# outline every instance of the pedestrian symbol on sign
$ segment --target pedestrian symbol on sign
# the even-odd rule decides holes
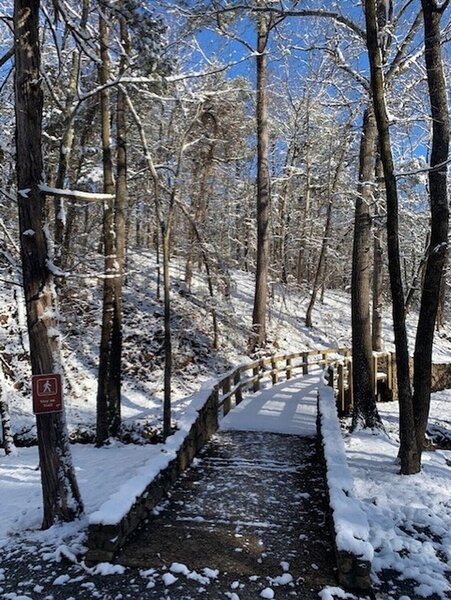
[[[57,380],[55,376],[48,376],[42,377],[42,375],[38,382],[37,388],[39,396],[54,396],[57,392]]]

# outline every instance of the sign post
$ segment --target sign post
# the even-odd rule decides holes
[[[41,375],[32,375],[33,409],[34,414],[41,414],[61,412],[63,403],[62,398],[62,383],[60,374],[45,374]]]

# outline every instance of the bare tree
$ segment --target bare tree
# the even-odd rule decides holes
[[[398,393],[400,405],[400,448],[401,472],[406,475],[420,471],[420,454],[418,450],[415,435],[410,375],[408,345],[405,314],[404,295],[400,257],[399,238],[398,190],[395,176],[388,117],[385,97],[384,74],[377,18],[377,0],[366,0],[365,11],[367,34],[367,43],[371,74],[371,85],[374,110],[378,129],[380,154],[383,167],[386,191],[387,217],[387,243],[395,341],[398,384]]]
[[[431,215],[430,243],[425,269],[414,355],[414,387],[413,402],[415,417],[415,431],[419,454],[423,448],[429,413],[431,388],[432,352],[435,325],[440,297],[441,282],[446,261],[448,245],[449,212],[447,182],[447,165],[450,139],[448,102],[441,50],[441,35],[440,24],[443,13],[449,4],[449,0],[445,0],[441,5],[435,0],[422,0],[424,24],[425,57],[432,121],[432,139],[429,177],[429,191]]]
[[[32,371],[35,375],[53,373],[57,367],[57,338],[55,333],[54,312],[55,299],[53,282],[49,267],[45,226],[45,197],[40,188],[43,166],[41,142],[43,97],[40,74],[39,17],[40,0],[15,0],[14,7],[15,65],[16,159],[20,235],[23,279],[27,316]],[[43,528],[48,528],[56,522],[72,520],[82,512],[83,508],[72,462],[65,422],[64,413],[37,414],[37,426],[40,464],[44,506]]]
[[[104,202],[103,233],[103,238],[105,269],[102,312],[102,330],[99,355],[99,364],[97,402],[97,422],[96,441],[97,445],[103,444],[108,437],[118,435],[121,421],[120,404],[120,382],[121,374],[113,355],[120,350],[114,343],[117,339],[114,316],[117,305],[115,300],[116,292],[117,265],[114,209],[114,199],[115,187],[113,173],[113,164],[111,142],[111,127],[110,90],[106,85],[111,75],[111,61],[109,55],[109,26],[106,20],[106,15],[99,11],[100,54],[101,62],[99,69],[99,82],[102,87],[100,93],[103,161],[104,192],[112,197]]]
[[[372,347],[371,336],[370,307],[371,259],[371,224],[370,207],[373,196],[375,165],[375,156],[377,132],[374,114],[372,107],[368,107],[364,113],[360,148],[358,192],[355,205],[355,215],[353,253],[352,284],[351,288],[352,300],[352,330],[353,386],[354,406],[352,428],[367,427],[372,428],[380,426],[380,420],[376,406],[373,389]]]

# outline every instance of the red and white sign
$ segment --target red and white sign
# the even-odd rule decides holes
[[[62,383],[60,374],[45,374],[43,375],[36,375],[32,376],[33,408],[34,414],[42,414],[62,411]]]

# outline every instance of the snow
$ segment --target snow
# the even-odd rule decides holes
[[[281,575],[273,578],[271,578],[271,584],[274,585],[278,586],[287,585],[293,582],[293,578],[291,574],[289,573],[285,573]]]
[[[102,575],[104,576],[116,574],[123,574],[125,571],[125,567],[121,565],[107,563],[103,562],[96,565],[90,572],[94,575]]]
[[[267,587],[261,591],[260,596],[263,598],[271,600],[271,599],[275,598],[275,596],[274,591],[269,587]]]
[[[147,459],[145,463],[136,469],[136,475],[131,477],[105,502],[89,516],[89,524],[111,524],[118,523],[127,513],[139,496],[143,494],[148,485],[176,456],[177,452],[182,445],[198,415],[198,411],[203,407],[211,392],[213,381],[202,387],[199,393],[193,395],[186,407],[184,416],[179,420],[179,430],[173,435],[169,437],[163,447],[156,446],[146,453]]]
[[[173,575],[170,573],[165,573],[164,575],[163,573],[162,579],[165,585],[168,586],[172,585],[173,584],[177,581],[177,578]]]
[[[169,568],[169,570],[173,573],[178,574],[187,575],[189,574],[189,570],[187,566],[186,565],[174,562]]]
[[[46,194],[74,199],[78,200],[93,201],[103,201],[113,199],[114,195],[110,194],[98,193],[94,193],[82,191],[74,190],[62,189],[49,186],[45,184],[39,184],[40,191]],[[31,190],[22,190],[22,192],[28,192]]]
[[[336,405],[333,390],[321,382],[318,393],[319,417],[320,415],[323,448],[327,471],[327,476],[331,508],[333,512],[334,528],[336,535],[336,545],[338,550],[347,551],[367,561],[371,561],[374,553],[373,547],[369,541],[369,527],[366,514],[361,508],[353,493],[353,480],[348,465],[342,436],[337,416]]]
[[[354,481],[355,494],[366,514],[370,528],[370,541],[375,549],[373,568],[377,575],[385,569],[393,569],[416,582],[414,590],[418,597],[426,597],[434,593],[443,598],[451,592],[450,575],[451,551],[451,452],[442,450],[423,453],[423,464],[421,473],[410,476],[400,476],[397,462],[398,444],[395,424],[398,419],[398,404],[392,402],[378,406],[389,436],[382,432],[377,434],[362,431],[346,437],[345,444]],[[432,414],[450,414],[451,402],[451,390],[432,395]]]
[[[257,393],[251,397],[246,398],[232,411],[227,414],[220,422],[220,430],[260,431],[307,436],[316,436],[317,392],[319,380],[319,370],[317,373],[297,379],[287,380]]]
[[[221,319],[221,351],[216,355],[205,341],[211,318],[201,299],[207,297],[206,286],[198,276],[193,281],[193,292],[200,301],[196,305],[185,296],[174,293],[175,312],[181,315],[179,329],[174,341],[176,359],[186,358],[187,368],[175,367],[173,415],[179,429],[166,445],[133,445],[113,441],[102,449],[76,443],[71,448],[86,515],[76,521],[41,531],[42,503],[37,447],[18,448],[15,455],[5,456],[0,450],[0,482],[1,490],[0,549],[22,548],[29,552],[39,552],[47,561],[76,560],[84,551],[88,522],[110,523],[120,519],[148,483],[171,460],[210,391],[212,382],[234,365],[248,360],[245,353],[253,295],[253,280],[247,273],[232,271],[230,299],[217,296],[216,301]],[[425,452],[423,471],[416,476],[400,477],[396,458],[398,447],[398,411],[396,402],[378,405],[388,434],[376,435],[363,431],[342,437],[332,415],[332,402],[324,402],[321,408],[330,425],[327,450],[332,466],[329,483],[337,490],[330,496],[346,524],[340,532],[340,540],[369,557],[374,547],[373,580],[376,588],[384,578],[384,569],[400,570],[401,577],[413,579],[415,599],[434,593],[443,600],[450,594],[449,567],[451,560],[451,451]],[[161,306],[149,299],[149,289],[155,289],[155,261],[151,254],[130,255],[131,286],[125,289],[125,304],[132,315],[125,327],[124,379],[122,412],[125,426],[145,420],[158,426],[161,421],[163,380],[158,344],[151,345],[152,337],[161,323]],[[93,430],[95,407],[100,295],[89,286],[75,299],[73,313],[66,314],[62,325],[66,411],[69,430]],[[350,345],[350,299],[344,292],[326,291],[324,304],[318,303],[313,314],[314,328],[308,331],[303,324],[307,295],[275,286],[269,305],[268,333],[276,353]],[[315,436],[317,372],[305,377],[283,381],[256,394],[252,401],[250,395],[221,422],[221,428],[258,430]],[[17,380],[3,387],[11,405],[11,422],[14,431],[33,430],[35,420],[31,411],[29,366],[24,359],[23,307],[20,303],[21,328],[15,320],[16,305],[5,288],[0,293],[8,330],[2,339],[6,354],[13,356]],[[169,560],[165,580],[186,578],[206,587],[215,573],[214,563],[199,572]],[[450,427],[451,392],[447,391],[432,395],[431,421],[448,432]],[[450,332],[446,329],[442,337],[435,338],[434,362],[451,362]],[[267,585],[290,585],[288,562],[278,577],[268,572]],[[338,588],[325,588],[319,596],[324,600],[355,597]],[[384,336],[387,349],[392,349],[393,336],[386,312]],[[182,266],[175,261],[170,270],[175,283],[181,280]],[[411,347],[417,318],[412,314],[407,322]],[[99,568],[106,576],[119,566],[105,565]],[[148,570],[149,590],[158,575]],[[2,598],[28,598],[19,594],[2,594]],[[275,597],[272,587],[261,591],[269,595],[260,597]],[[240,592],[228,592],[233,600]],[[203,362],[197,359],[201,350],[204,354]]]
[[[349,600],[357,600],[356,596],[350,593],[345,592],[342,588],[328,586],[322,590],[319,594],[320,600],[334,600],[338,599]],[[402,600],[401,598],[398,600]]]

